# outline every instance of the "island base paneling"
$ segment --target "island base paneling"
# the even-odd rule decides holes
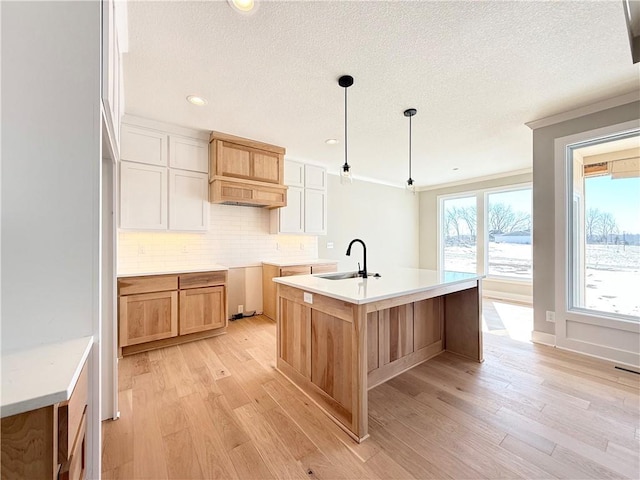
[[[373,324],[376,320],[369,321],[368,328],[372,327],[376,330],[383,333],[377,337],[369,336],[367,344],[367,355],[368,361],[373,361],[374,365],[368,363],[368,390],[431,358],[444,351],[443,342],[444,317],[442,305],[443,297],[436,297],[367,314],[369,319],[377,319],[377,325]]]
[[[453,292],[450,288],[409,295],[377,304],[378,310],[372,311],[371,304],[354,304],[314,293],[310,302],[305,302],[304,290],[278,284],[277,321],[278,343],[277,369],[307,395],[356,441],[360,442],[368,437],[367,390],[372,388],[447,350],[482,362],[480,299],[480,288],[478,280],[456,287],[462,290]]]

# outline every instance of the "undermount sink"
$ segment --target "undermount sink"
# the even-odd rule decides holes
[[[355,278],[359,278],[362,276],[357,272],[338,272],[340,273],[335,273],[316,275],[321,278],[332,280],[341,280]],[[380,277],[380,274],[373,274],[369,273],[368,276]]]

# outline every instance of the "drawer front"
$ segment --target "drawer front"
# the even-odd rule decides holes
[[[69,400],[61,403],[58,409],[58,460],[61,464],[65,462],[71,457],[74,442],[80,429],[88,397],[88,372],[87,363],[85,363],[71,396]]]
[[[318,265],[312,265],[311,268],[313,274],[326,273],[337,272],[337,264],[320,264]]]
[[[218,271],[214,272],[204,272],[185,274],[179,276],[179,289],[185,289],[207,287],[212,286],[223,285],[226,283],[227,273],[226,271]]]
[[[85,478],[86,454],[86,412],[82,417],[79,431],[70,457],[68,462],[62,464],[59,476],[60,480],[81,480]]]
[[[301,265],[299,266],[294,266],[282,267],[280,270],[280,276],[284,277],[285,276],[302,275],[311,274],[311,267],[308,265]]]
[[[178,289],[178,275],[163,275],[161,276],[133,277],[129,278],[120,278],[118,281],[118,295],[126,295],[157,292],[174,290]]]

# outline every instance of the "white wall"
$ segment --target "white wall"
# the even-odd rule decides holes
[[[532,173],[526,173],[479,181],[472,181],[464,184],[428,190],[420,192],[419,208],[420,222],[420,268],[429,269],[437,269],[438,263],[438,196],[503,187],[532,182]],[[528,282],[511,282],[503,280],[484,279],[483,284],[483,293],[496,297],[520,301],[531,302],[532,294],[532,284]],[[484,245],[478,245],[479,253],[483,255]]]
[[[2,113],[2,192],[1,240],[2,351],[17,349],[94,334],[96,340],[90,361],[92,377],[88,431],[89,465],[89,478],[97,476],[100,447],[99,402],[99,301],[100,133],[100,4],[96,1],[79,2],[1,2]]]
[[[337,175],[328,175],[328,222],[327,235],[318,239],[318,254],[320,258],[338,260],[338,270],[355,270],[358,262],[362,263],[362,250],[360,245],[354,245],[351,256],[347,257],[345,253],[349,242],[356,237],[361,239],[367,244],[368,270],[373,273],[378,272],[384,275],[384,270],[396,267],[418,267],[418,195],[413,195],[403,189],[357,180],[349,185],[341,185]],[[327,242],[333,242],[334,248],[326,248]]]

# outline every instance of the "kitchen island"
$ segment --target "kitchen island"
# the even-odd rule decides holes
[[[380,278],[345,278],[348,274],[309,275],[275,278],[278,285],[277,318],[277,369],[299,388],[356,441],[361,442],[368,437],[367,391],[446,350],[479,362],[483,362],[481,320],[481,276],[474,274],[414,269],[398,269],[392,272],[383,272]]]

